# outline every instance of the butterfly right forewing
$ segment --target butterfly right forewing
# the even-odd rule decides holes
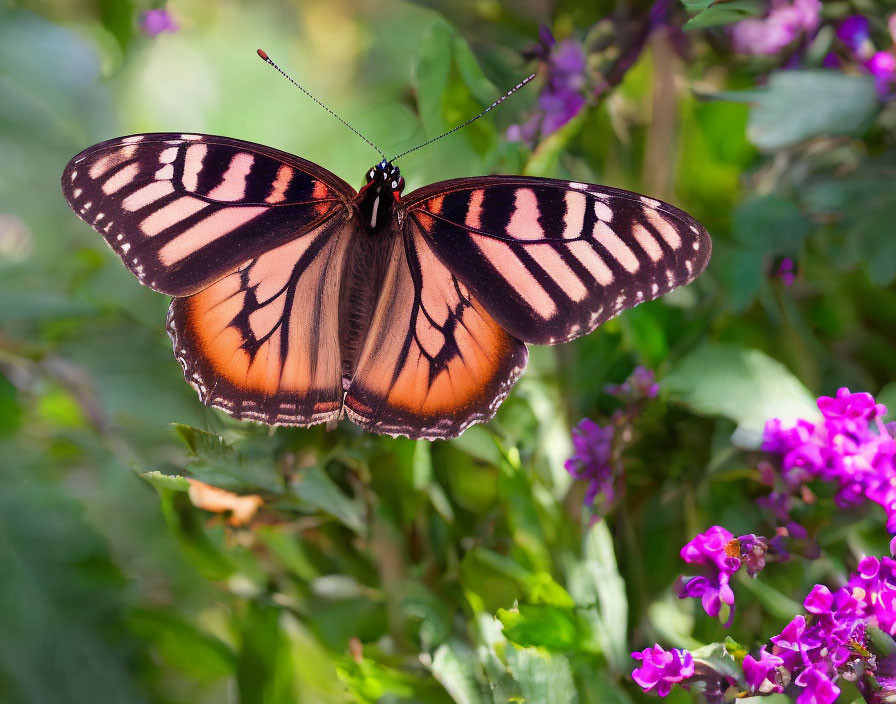
[[[710,259],[711,241],[705,229],[694,219],[671,205],[626,191],[602,186],[557,180],[508,176],[495,176],[448,181],[427,186],[406,196],[407,217],[415,221],[438,256],[469,288],[495,320],[517,338],[535,344],[557,344],[585,334],[623,310],[658,297],[698,277]]]

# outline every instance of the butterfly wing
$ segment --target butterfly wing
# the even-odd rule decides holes
[[[355,190],[335,175],[310,162],[269,147],[222,137],[173,133],[131,135],[97,144],[73,158],[62,175],[62,191],[75,213],[97,230],[139,280],[150,288],[176,297],[193,294],[232,272],[247,261],[315,229],[331,218],[347,220]]]
[[[668,204],[622,190],[560,180],[506,176],[493,176],[440,182],[415,191],[404,198],[407,219],[414,222],[440,260],[461,280],[494,320],[516,338],[529,343],[554,344],[586,334],[621,311],[660,296],[696,278],[707,267],[712,245],[706,230],[690,216]]]
[[[201,291],[185,298],[174,298],[169,308],[168,330],[186,379],[196,388],[202,401],[240,419],[257,421],[272,425],[311,425],[340,417],[343,392],[338,312],[344,262],[355,223],[331,219],[318,228],[254,258]]]
[[[365,428],[380,433],[430,439],[454,437],[475,422],[489,421],[524,369],[527,359],[527,347],[500,327],[468,289],[434,254],[418,226],[407,219],[402,235],[393,238],[390,258],[370,327],[345,399],[345,410],[351,420]]]
[[[76,213],[100,232],[133,273],[147,286],[175,297],[169,309],[168,330],[187,380],[197,389],[202,400],[239,418],[274,424],[308,425],[339,417],[343,392],[339,331],[339,294],[348,245],[357,225],[351,213],[352,188],[336,176],[305,160],[264,146],[221,137],[183,134],[147,134],[115,139],[90,148],[71,160],[62,177],[63,192]]]

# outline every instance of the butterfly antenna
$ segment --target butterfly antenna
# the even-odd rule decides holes
[[[430,144],[459,130],[475,121],[500,104],[535,78],[535,74],[531,74],[502,96],[475,116],[461,124],[440,135],[425,142],[394,157],[390,161],[392,162],[414,151]]]
[[[263,60],[274,68],[282,75],[307,96],[347,127],[375,150],[385,159],[385,153],[381,150],[362,134],[340,117],[332,110],[315,97],[281,69],[267,54],[264,50],[258,48],[257,53]]]

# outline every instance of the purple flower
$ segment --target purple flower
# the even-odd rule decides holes
[[[881,690],[873,695],[871,700],[872,704],[891,704],[896,693],[896,654],[891,654],[879,660],[874,673],[875,679]]]
[[[793,682],[804,689],[797,698],[797,704],[833,704],[841,692],[825,674],[814,668],[806,669],[796,677]]]
[[[631,374],[621,385],[607,385],[605,391],[609,394],[628,401],[635,401],[642,398],[651,399],[656,397],[659,392],[659,386],[655,381],[654,371],[639,365],[633,370]]]
[[[139,26],[142,32],[148,36],[155,37],[164,32],[176,32],[179,27],[167,10],[159,8],[145,11],[140,17]]]
[[[865,59],[870,57],[874,50],[871,42],[869,22],[865,16],[854,15],[846,18],[837,26],[836,36],[849,50],[856,58]]]
[[[736,51],[746,54],[763,55],[773,55],[791,44],[799,35],[813,33],[820,23],[821,2],[817,0],[794,0],[790,2],[783,0],[773,0],[771,9],[765,17],[745,19],[733,25],[731,32],[733,45]]]
[[[821,614],[830,612],[833,603],[833,596],[828,588],[822,585],[816,584],[807,596],[804,602],[804,606],[807,611],[814,614]]]
[[[677,649],[666,651],[658,644],[651,648],[647,648],[640,652],[631,653],[632,658],[641,661],[641,666],[632,671],[632,679],[646,692],[654,690],[661,696],[666,696],[671,689],[673,684],[679,683],[693,676],[694,672],[693,656],[689,652]]]
[[[777,275],[785,286],[789,287],[793,284],[795,277],[795,265],[793,260],[789,258],[783,258],[777,270]]]
[[[543,26],[539,29],[539,45],[529,54],[544,61],[547,80],[537,99],[538,113],[524,123],[507,128],[506,137],[514,141],[534,142],[538,136],[544,137],[559,129],[577,115],[587,102],[585,93],[586,81],[586,57],[581,42],[572,38],[557,42],[547,28]]]
[[[592,505],[598,494],[602,494],[606,503],[613,500],[613,468],[611,461],[614,428],[610,425],[602,427],[586,417],[573,430],[572,438],[575,452],[573,456],[565,462],[565,469],[574,479],[589,481],[585,499],[585,505]]]
[[[896,77],[896,56],[892,53],[888,51],[878,51],[872,55],[865,65],[875,79],[875,83],[877,90],[880,95],[884,95],[888,93]]]
[[[739,547],[736,556],[731,554],[730,544],[734,541],[734,535],[720,526],[713,526],[705,532],[696,536],[681,549],[680,555],[685,562],[702,566],[705,574],[692,577],[683,577],[679,587],[679,598],[700,598],[703,607],[708,615],[715,617],[719,615],[723,603],[731,607],[734,603],[734,595],[729,583],[730,577],[740,568]],[[728,626],[733,618],[733,608],[729,615]]]
[[[777,674],[777,668],[783,664],[783,659],[766,651],[766,646],[760,648],[758,661],[749,655],[745,656],[742,665],[746,683],[752,693],[762,694],[779,693],[783,691],[783,687],[778,683]]]
[[[824,420],[817,423],[800,420],[792,427],[786,427],[778,420],[771,420],[766,424],[762,446],[763,450],[780,456],[780,477],[786,490],[773,492],[766,503],[772,506],[781,503],[780,494],[801,495],[807,500],[812,500],[806,483],[815,479],[835,483],[838,489],[835,499],[837,505],[844,508],[871,501],[882,506],[887,516],[887,529],[896,534],[896,443],[880,419],[886,414],[886,408],[867,393],[853,393],[842,387],[834,397],[820,397],[817,404]]]

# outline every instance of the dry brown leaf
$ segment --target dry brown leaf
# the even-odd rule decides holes
[[[264,502],[259,495],[249,495],[241,496],[234,493],[205,483],[197,480],[188,478],[190,485],[188,496],[191,502],[197,507],[207,511],[218,513],[231,512],[228,523],[234,526],[246,525],[255,515]]]

